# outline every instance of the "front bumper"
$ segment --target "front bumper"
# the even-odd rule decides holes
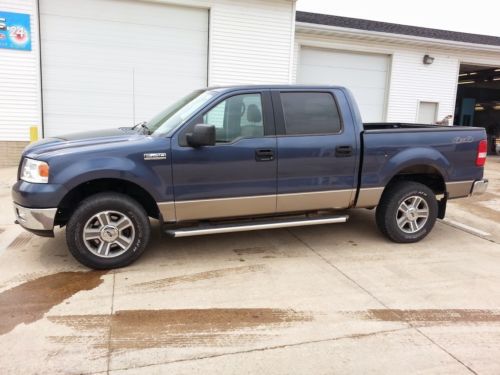
[[[474,182],[472,187],[471,194],[472,196],[479,195],[480,195],[486,192],[488,184],[488,180],[487,179],[483,179]]]
[[[54,226],[54,222],[57,211],[57,208],[30,208],[24,207],[14,203],[15,217],[16,215],[16,222],[26,229],[33,232],[39,234],[43,234],[38,232],[47,232],[52,233]]]

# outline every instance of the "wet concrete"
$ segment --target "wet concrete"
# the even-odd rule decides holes
[[[489,178],[489,184],[487,192],[481,195],[471,197],[467,199],[450,200],[448,204],[446,216],[447,218],[486,232],[490,234],[486,238],[500,244],[500,231],[498,231],[500,220],[500,156],[488,156],[485,168],[485,178]]]
[[[27,324],[34,322],[40,319],[53,307],[59,304],[66,299],[81,291],[94,289],[102,283],[101,276],[106,272],[89,271],[91,272],[62,272],[37,278],[23,283],[0,293],[0,335],[8,333],[18,325],[22,323]]]
[[[110,350],[127,350],[169,347],[213,346],[229,346],[258,341],[260,336],[265,336],[268,329],[278,327],[285,328],[293,324],[310,321],[314,318],[309,313],[290,310],[263,308],[214,308],[210,309],[145,310],[119,311],[110,316],[104,315],[82,315],[52,316],[48,319],[55,323],[68,326],[76,330],[77,335],[58,337],[52,337],[54,341],[70,343],[72,338],[78,341],[81,339],[80,333],[90,330],[104,330],[110,325],[109,344],[107,333],[101,336],[102,341],[96,343],[96,347],[105,347],[109,345]]]
[[[444,324],[461,323],[469,323],[473,324],[480,323],[491,323],[500,322],[500,310],[463,309],[420,309],[412,310],[390,309],[374,309],[369,311],[364,315],[371,319],[375,319],[383,321],[396,321],[416,323],[440,323]]]
[[[170,287],[168,286],[184,283],[191,283],[199,281],[208,280],[216,278],[220,278],[232,275],[236,275],[261,271],[265,269],[265,265],[259,264],[255,265],[227,268],[196,273],[178,276],[155,280],[139,283],[132,286],[134,288],[156,289]]]
[[[8,247],[8,249],[20,249],[29,244],[29,241],[35,236],[31,233],[27,232],[24,231],[20,233]]]

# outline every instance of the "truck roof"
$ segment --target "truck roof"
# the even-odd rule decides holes
[[[309,90],[320,89],[322,90],[327,89],[344,89],[344,86],[326,85],[309,85],[287,84],[276,84],[260,85],[254,84],[256,85],[234,85],[212,86],[208,87],[207,90],[230,91],[237,90],[260,89],[305,89]]]

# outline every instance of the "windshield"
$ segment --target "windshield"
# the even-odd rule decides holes
[[[151,134],[158,136],[167,134],[179,126],[194,113],[211,99],[217,93],[210,91],[198,90],[191,93],[173,104],[152,118],[147,124],[147,126]]]

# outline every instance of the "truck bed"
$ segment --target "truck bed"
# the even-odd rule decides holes
[[[363,123],[363,127],[365,131],[365,133],[369,132],[390,131],[416,131],[420,130],[425,131],[440,131],[479,130],[483,128],[479,128],[464,126],[446,126],[431,124],[402,123],[398,122],[381,122],[379,123]]]
[[[360,180],[360,189],[384,186],[388,183],[387,177],[401,171],[394,169],[403,169],[408,165],[432,166],[442,174],[446,182],[463,181],[474,181],[482,178],[482,168],[478,168],[475,163],[477,155],[479,141],[486,138],[485,129],[476,127],[454,126],[442,126],[426,124],[391,123],[366,123],[361,136],[363,151]]]

